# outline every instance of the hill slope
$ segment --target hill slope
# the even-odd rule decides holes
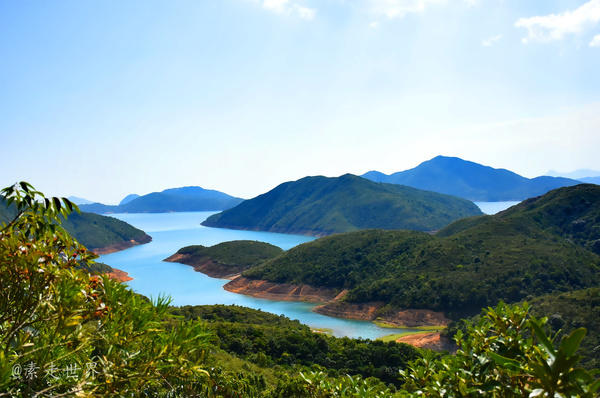
[[[225,242],[209,247],[198,245],[188,246],[180,249],[176,253],[164,260],[170,262],[176,262],[194,266],[194,269],[207,275],[213,277],[221,278],[236,274],[251,267],[259,264],[266,260],[277,256],[284,252],[282,249],[276,246],[263,242],[243,240]]]
[[[63,226],[72,236],[89,249],[99,254],[103,254],[127,248],[139,244],[147,243],[151,241],[151,237],[143,231],[136,228],[125,222],[112,217],[109,217],[96,214],[81,212],[80,214],[72,213],[67,220],[63,221]],[[4,203],[0,203],[0,223],[4,222],[8,222],[15,216],[15,211],[11,208],[7,208]]]
[[[132,195],[127,196],[120,205],[114,206],[97,203],[79,206],[82,211],[104,214],[105,213],[148,213],[171,212],[198,211],[212,211],[228,209],[235,206],[240,203],[243,199],[233,197],[224,193],[213,190],[207,190],[200,187],[184,187],[178,188],[167,189],[161,192],[155,192],[131,199]]]
[[[318,177],[306,177],[296,181],[283,183],[267,193],[243,202],[236,207],[210,217],[203,222],[204,226],[305,234],[320,236],[368,228],[421,230],[426,231],[436,230],[459,218],[481,214],[478,208],[471,202],[457,198],[407,187],[388,184],[378,184],[350,174],[335,178]]]
[[[376,171],[365,173],[363,177],[376,182],[399,184],[456,196],[475,201],[502,201],[523,200],[527,198],[544,194],[552,189],[579,184],[581,182],[567,178],[543,176],[529,179],[505,169],[497,169],[454,157],[439,156],[424,162],[412,169],[387,175]]]
[[[444,229],[436,236],[416,232],[400,231],[361,231],[327,237],[292,248],[282,255],[244,272],[243,277],[249,280],[259,279],[279,283],[303,284],[349,291],[341,303],[336,301],[323,309],[330,315],[343,310],[343,303],[386,303],[377,307],[380,315],[391,309],[424,309],[443,312],[451,318],[477,313],[482,307],[495,304],[500,300],[515,302],[528,297],[596,286],[600,284],[600,257],[587,248],[592,248],[600,225],[597,215],[600,210],[600,187],[589,185],[580,185],[554,191],[540,198],[533,199],[495,216],[481,216],[459,221]],[[581,230],[577,229],[580,224],[586,227]]]

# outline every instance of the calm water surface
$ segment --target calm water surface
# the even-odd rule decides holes
[[[170,295],[174,305],[222,304],[234,304],[258,309],[276,314],[282,314],[292,319],[296,319],[314,328],[330,328],[335,336],[359,337],[372,339],[393,333],[410,330],[391,329],[381,328],[369,322],[340,319],[317,314],[311,311],[315,304],[267,300],[254,298],[225,291],[222,286],[229,281],[210,277],[195,271],[191,266],[161,261],[182,247],[194,244],[211,246],[221,242],[233,240],[254,240],[266,242],[276,245],[285,250],[314,239],[306,236],[250,231],[243,231],[204,227],[199,224],[214,212],[183,212],[177,213],[142,214],[115,214],[111,215],[145,231],[153,238],[151,243],[138,246],[119,252],[101,256],[98,260],[125,271],[134,279],[127,284],[134,290],[149,297],[156,297],[160,295]]]
[[[507,209],[521,202],[517,201],[502,201],[500,202],[474,202],[480,209],[484,214],[492,215]]]

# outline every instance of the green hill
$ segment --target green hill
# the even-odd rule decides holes
[[[420,164],[415,168],[387,175],[377,171],[370,171],[361,176],[372,181],[404,185],[426,190],[452,195],[475,201],[500,201],[523,200],[530,197],[544,194],[553,189],[579,184],[579,181],[567,178],[543,176],[530,179],[505,169],[497,169],[454,157],[438,156]]]
[[[427,231],[437,230],[459,218],[481,214],[480,210],[471,202],[453,197],[403,186],[375,183],[353,175],[347,174],[336,178],[318,177],[306,177],[297,181],[287,182],[260,196],[245,201],[233,208],[212,216],[203,222],[204,226],[304,234],[320,236],[369,228],[392,229],[405,229]]]
[[[277,256],[284,252],[282,249],[276,246],[263,242],[243,240],[225,242],[209,247],[198,245],[188,246],[181,249],[164,261],[176,262],[194,266],[195,269],[208,275],[214,277],[222,277],[238,273],[251,267],[259,264],[266,260]]]
[[[89,249],[107,249],[111,247],[115,249],[123,249],[132,245],[133,241],[138,244],[141,243],[147,243],[151,241],[151,237],[141,230],[136,228],[125,222],[114,218],[91,213],[80,212],[80,214],[72,213],[62,224],[67,231],[81,243]],[[0,223],[5,223],[10,221],[15,216],[15,212],[12,208],[8,208],[2,203],[0,206]]]
[[[356,303],[375,302],[388,302],[388,308],[408,308],[441,311],[453,318],[476,313],[484,306],[494,305],[500,300],[516,302],[529,297],[596,286],[600,284],[600,257],[586,248],[595,235],[591,232],[580,239],[571,240],[560,235],[584,215],[591,217],[600,209],[600,201],[593,200],[600,192],[600,187],[582,185],[561,189],[497,215],[477,217],[460,221],[444,229],[436,236],[416,232],[398,231],[361,231],[327,237],[295,247],[282,255],[242,273],[245,277],[281,283],[305,284],[350,290],[343,300]],[[596,231],[600,224],[594,221],[584,223],[590,231]],[[575,203],[587,203],[577,211]]]

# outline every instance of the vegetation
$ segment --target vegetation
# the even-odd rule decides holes
[[[588,249],[596,239],[600,203],[600,186],[580,185],[554,191],[534,201],[527,201],[505,213],[457,221],[434,236],[419,232],[373,230],[348,233],[322,238],[293,248],[282,255],[244,272],[245,277],[281,283],[305,284],[350,290],[345,300],[352,302],[382,301],[390,304],[388,308],[418,308],[442,311],[454,319],[478,313],[481,308],[495,304],[499,301],[517,302],[529,297],[596,286],[600,283],[600,257]],[[583,203],[578,208],[574,203]]]
[[[66,231],[83,245],[91,249],[98,249],[113,245],[127,243],[133,240],[139,243],[146,243],[150,241],[151,237],[141,230],[134,227],[127,223],[112,217],[108,217],[90,213],[72,213],[66,220],[63,216],[59,216],[61,224]],[[17,214],[17,209],[13,206],[7,206],[5,202],[0,199],[0,222],[10,222]]]
[[[255,241],[240,240],[224,242],[210,247],[199,245],[187,246],[177,251],[176,255],[181,255],[177,262],[192,265],[200,265],[210,261],[227,270],[228,273],[238,273],[248,268],[259,264],[266,260],[277,256],[283,253],[283,249],[267,243]]]
[[[174,314],[183,316],[187,319],[202,319],[209,322],[207,327],[214,332],[218,338],[218,345],[225,351],[248,360],[263,367],[271,367],[275,365],[296,365],[307,366],[318,365],[329,369],[329,375],[360,375],[364,377],[375,377],[387,383],[401,384],[398,371],[410,361],[420,357],[419,351],[409,345],[359,339],[339,338],[312,332],[310,328],[296,321],[292,321],[285,317],[243,307],[216,305],[210,306],[189,306],[173,309]]]
[[[412,187],[451,195],[475,201],[503,201],[520,200],[544,194],[553,189],[579,184],[579,181],[566,178],[545,176],[529,179],[504,169],[496,169],[453,157],[438,156],[430,160],[424,162],[412,169],[387,175],[376,171],[370,171],[362,176],[375,182],[380,182],[404,185]]]
[[[600,287],[591,288],[558,294],[540,296],[531,300],[531,312],[537,316],[549,316],[548,325],[554,333],[561,337],[567,335],[577,329],[583,327],[587,329],[588,333],[581,345],[582,350],[582,364],[587,368],[600,368]]]
[[[235,206],[243,200],[218,191],[212,190],[207,190],[200,187],[183,187],[179,188],[168,189],[161,192],[155,192],[145,195],[131,198],[131,194],[123,200],[126,201],[116,206],[106,205],[100,203],[88,204],[80,206],[82,210],[94,213],[150,213],[173,212],[200,211],[211,211],[228,209]]]
[[[596,396],[600,385],[591,372],[578,368],[578,348],[586,329],[576,329],[559,340],[548,338],[545,329],[546,320],[529,317],[527,306],[501,306],[486,310],[478,323],[466,326],[466,333],[457,332],[457,341],[461,348],[454,356],[422,356],[419,350],[400,344],[335,338],[313,333],[305,326],[283,317],[234,306],[206,306],[171,308],[164,297],[151,301],[136,294],[119,283],[86,272],[93,264],[94,256],[76,241],[61,227],[60,222],[75,206],[67,200],[45,198],[25,182],[1,191],[7,201],[15,207],[17,216],[0,227],[0,396],[21,397],[77,396],[236,397],[355,397],[478,396],[515,397]]]
[[[285,183],[262,195],[244,202],[233,208],[212,216],[202,223],[206,226],[305,234],[319,236],[368,228],[393,229],[404,229],[426,231],[438,230],[453,221],[463,217],[481,214],[480,210],[472,203],[462,199],[402,186],[387,184],[377,184],[353,175],[347,174],[337,178],[315,177],[308,177],[292,182]]]

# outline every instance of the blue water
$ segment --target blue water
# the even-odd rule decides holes
[[[199,224],[214,212],[184,212],[178,213],[143,214],[116,214],[112,216],[127,222],[152,236],[152,242],[122,251],[102,256],[97,260],[125,271],[134,279],[127,283],[132,289],[148,297],[156,297],[160,295],[170,295],[173,305],[234,304],[253,308],[299,320],[310,327],[331,329],[334,336],[359,337],[373,339],[386,335],[410,330],[381,328],[369,322],[340,319],[317,314],[311,311],[315,304],[260,299],[228,292],[221,287],[229,281],[210,277],[195,271],[191,266],[161,261],[182,247],[194,244],[209,246],[225,241],[238,240],[254,240],[266,242],[276,245],[285,250],[314,239],[306,236],[250,231],[243,231],[204,227]]]
[[[484,214],[492,215],[507,209],[521,202],[517,201],[501,201],[499,202],[474,202],[480,209]]]

